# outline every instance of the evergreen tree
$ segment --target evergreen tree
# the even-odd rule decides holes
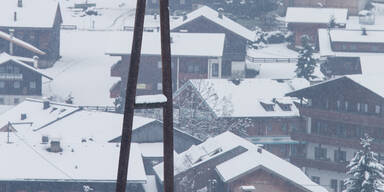
[[[314,77],[313,75],[316,64],[316,60],[313,57],[314,48],[310,42],[310,40],[309,36],[305,35],[304,34],[301,38],[302,46],[303,48],[299,51],[299,55],[297,64],[296,65],[297,67],[295,71],[298,78],[299,77],[303,77],[308,80],[309,80]]]
[[[376,158],[377,154],[371,150],[371,146],[373,139],[366,134],[365,133],[365,137],[361,139],[361,144],[363,149],[356,153],[356,154],[347,167],[348,170],[347,175],[350,177],[345,180],[346,190],[343,192],[384,192],[384,176],[383,172],[384,170],[384,166],[378,162]]]

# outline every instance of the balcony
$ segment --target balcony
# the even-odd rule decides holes
[[[309,159],[302,157],[296,157],[292,156],[290,159],[290,162],[299,167],[304,167],[315,168],[323,170],[336,171],[336,172],[345,173],[346,171],[346,167],[348,163],[348,162],[341,163],[333,162],[329,160],[319,160]]]
[[[310,117],[318,119],[327,120],[335,122],[354,124],[363,126],[376,127],[382,127],[384,124],[384,118],[377,116],[365,114],[360,114],[348,112],[342,112],[326,110],[318,109],[307,107],[300,107],[299,105],[299,108],[301,115]]]
[[[293,140],[302,141],[321,144],[328,145],[344,147],[356,149],[360,149],[361,147],[360,143],[360,139],[356,138],[341,138],[333,136],[326,136],[310,134],[305,133],[293,132],[291,136]],[[373,145],[373,149],[379,152],[384,152],[384,143],[377,140],[376,139]]]
[[[122,63],[120,59],[119,61],[112,65],[111,68],[111,75],[109,76],[116,77],[121,77],[122,75],[122,66],[121,68],[122,64],[120,63]]]

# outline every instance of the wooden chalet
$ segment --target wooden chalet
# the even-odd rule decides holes
[[[222,59],[223,67],[221,77],[230,77],[232,73],[232,62],[243,62],[245,61],[247,42],[252,42],[255,38],[255,33],[245,27],[225,16],[221,11],[217,11],[207,6],[203,6],[183,16],[182,21],[178,22],[173,22],[171,26],[171,31],[175,32],[194,33],[225,33],[225,43],[223,55]]]
[[[384,147],[383,143],[384,139],[384,117],[383,112],[384,100],[383,85],[379,83],[384,80],[380,77],[370,77],[359,75],[350,75],[336,78],[286,94],[290,96],[300,98],[301,102],[298,105],[301,116],[305,122],[302,132],[297,132],[292,135],[293,139],[305,142],[306,150],[306,155],[293,157],[289,160],[296,165],[305,169],[307,174],[312,177],[313,180],[322,185],[329,186],[328,189],[334,191],[340,191],[344,189],[343,180],[345,178],[346,166],[348,162],[360,148],[360,139],[366,133],[375,138],[373,150],[379,154],[380,161],[383,160]]]
[[[331,20],[333,18],[337,27],[345,28],[348,16],[348,9],[324,8],[310,8],[292,7],[288,7],[286,16],[285,21],[289,30],[293,32],[295,36],[295,46],[301,46],[301,37],[304,35],[308,35],[313,43],[318,47],[318,29],[323,28],[328,28]]]
[[[0,56],[0,105],[15,105],[21,102],[25,99],[29,97],[34,98],[41,98],[42,94],[42,78],[44,77],[52,80],[52,78],[46,75],[38,70],[34,67],[24,62],[23,60],[27,60],[29,59],[11,56],[6,53],[2,53]]]
[[[46,53],[45,55],[37,55],[34,53],[29,51],[22,47],[13,47],[12,54],[10,51],[9,43],[7,41],[0,39],[0,49],[2,49],[13,55],[32,58],[34,56],[38,56],[40,60],[38,68],[44,68],[52,66],[60,57],[60,27],[62,22],[62,18],[60,8],[58,1],[52,0],[5,0],[1,2],[0,11],[0,30],[12,36],[22,40],[36,47]]]
[[[298,168],[286,161],[269,152],[230,132],[226,132],[211,138],[200,144],[192,147],[188,150],[180,154],[175,155],[175,192],[200,191],[231,191],[238,192],[262,190],[268,192],[283,192],[287,191],[310,192],[326,192],[326,189],[314,183]],[[162,163],[154,167],[158,180],[161,184],[163,180]]]
[[[263,144],[270,151],[282,158],[288,159],[293,155],[304,153],[301,143],[296,141],[291,138],[291,134],[302,127],[299,112],[294,104],[294,100],[283,95],[293,90],[310,85],[304,80],[280,81],[267,79],[247,79],[236,81],[237,80],[215,79],[206,79],[204,80],[191,80],[176,92],[174,96],[174,104],[175,110],[179,116],[175,118],[181,128],[193,133],[204,138],[216,135],[227,130],[231,130],[235,133],[251,141],[256,144]],[[193,127],[196,123],[200,127]]]
[[[221,78],[223,49],[225,34],[201,33],[171,33],[172,67],[172,75],[174,90],[180,87],[190,79]],[[137,95],[160,94],[162,89],[161,78],[161,59],[160,36],[160,32],[144,32],[143,39],[140,63],[139,77],[137,87]],[[121,77],[121,80],[112,86],[110,90],[110,98],[118,97],[124,89],[128,78],[127,72],[129,66],[131,50],[131,46],[133,32],[112,32],[110,44],[106,54],[113,56],[121,57],[120,60],[111,66],[111,77]],[[121,44],[122,41],[127,42],[126,44]]]

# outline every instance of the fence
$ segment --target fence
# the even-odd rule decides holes
[[[251,62],[256,63],[297,63],[298,59],[299,58],[257,58],[249,56],[247,56],[246,59]]]

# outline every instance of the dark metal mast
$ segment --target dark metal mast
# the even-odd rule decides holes
[[[146,0],[137,0],[134,31],[127,85],[124,112],[123,126],[121,143],[116,188],[116,192],[125,192],[126,190],[130,149],[134,111],[135,108],[158,108],[159,106],[163,108],[163,125],[164,175],[164,192],[174,192],[173,151],[173,112],[172,89],[171,59],[170,38],[169,12],[168,7],[168,0],[160,0],[160,21],[161,29],[162,81],[163,94],[167,98],[166,102],[157,101],[159,102],[140,104],[135,104],[136,91],[138,76],[144,23]]]

